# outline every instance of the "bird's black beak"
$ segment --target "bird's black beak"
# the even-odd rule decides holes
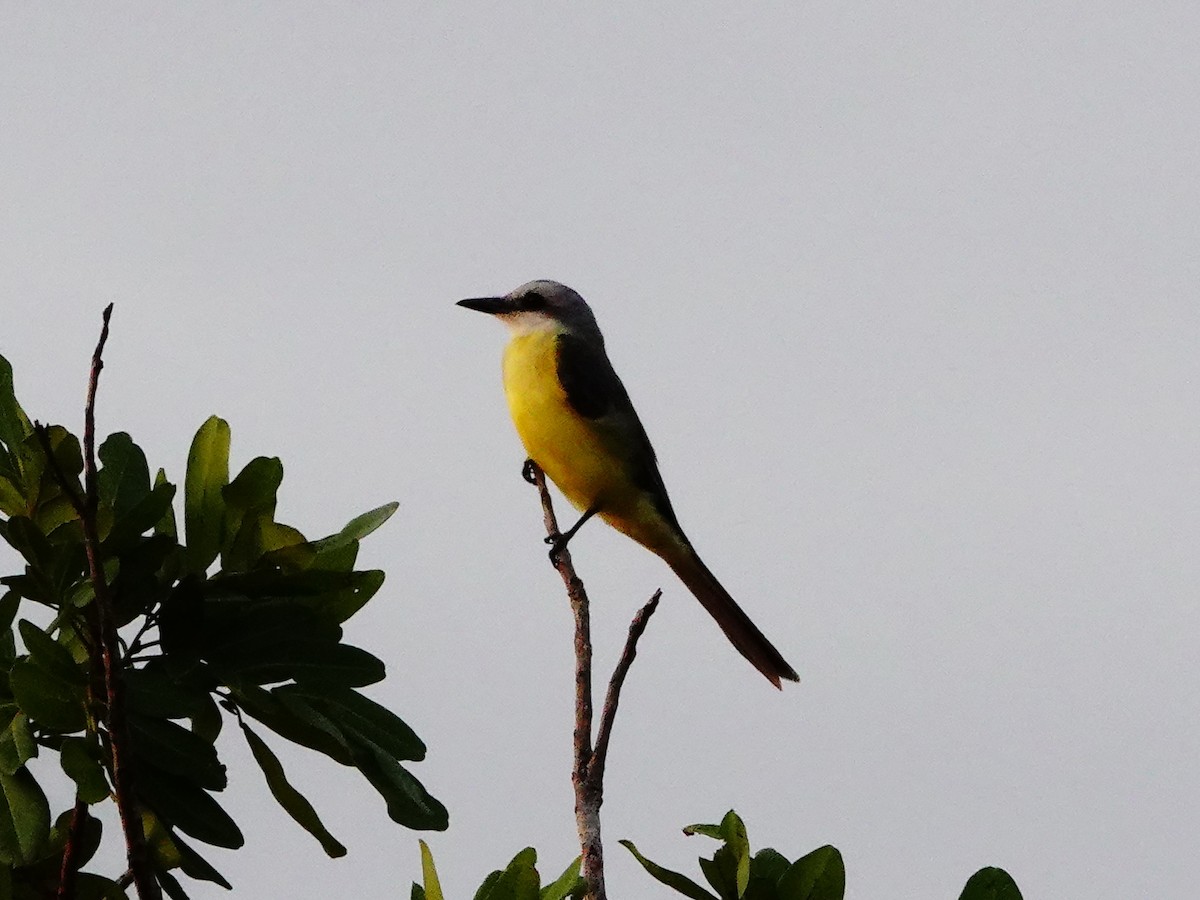
[[[469,309],[493,315],[512,311],[511,301],[504,297],[487,297],[485,298],[471,298],[458,301],[456,305]]]

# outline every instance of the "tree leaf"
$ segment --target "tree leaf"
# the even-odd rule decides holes
[[[168,504],[160,519],[155,523],[154,528],[156,534],[165,534],[176,540],[178,535],[173,505]],[[173,497],[175,486],[168,481],[164,469],[160,468],[155,476],[154,489],[158,490],[165,485],[170,485]]]
[[[301,701],[296,704],[286,703],[272,691],[268,691],[254,685],[240,685],[232,689],[233,696],[241,710],[289,741],[321,752],[340,763],[349,766],[354,765],[349,745],[340,731],[334,724]]]
[[[222,545],[224,517],[224,504],[222,490],[228,482],[228,462],[230,442],[230,429],[228,423],[213,415],[198,429],[190,448],[185,479],[185,528],[189,571],[201,576],[216,559]]]
[[[87,724],[84,687],[66,682],[56,677],[26,657],[15,662],[10,673],[10,685],[18,705],[37,724],[61,733],[72,733],[84,730]]]
[[[50,824],[50,813],[47,799],[40,786],[26,768],[22,768],[11,774],[0,772],[0,861],[11,866],[26,865],[38,859],[49,836]]]
[[[37,746],[33,739],[27,715],[13,703],[5,703],[0,708],[0,721],[3,725],[0,735],[0,770],[7,774],[13,774],[29,760],[37,755]]]
[[[845,888],[845,868],[840,852],[830,845],[825,845],[800,858],[784,873],[779,883],[779,895],[782,900],[843,900]]]
[[[244,845],[244,838],[237,825],[210,794],[188,779],[164,771],[152,765],[143,764],[138,770],[136,783],[137,791],[143,800],[164,822],[201,841],[216,846],[236,849]]]
[[[189,730],[167,719],[155,718],[131,712],[128,716],[129,735],[134,757],[163,771],[181,776],[202,788],[219,791],[227,787],[226,767],[220,763],[215,748]]]
[[[60,751],[60,764],[64,772],[75,782],[77,797],[87,804],[97,804],[110,796],[110,789],[100,757],[100,750],[92,741],[85,738],[69,738],[64,739]]]
[[[431,851],[424,840],[419,840],[423,884],[421,897],[425,900],[444,900],[444,897]]]
[[[110,435],[99,447],[98,454],[101,466],[97,474],[101,500],[112,508],[114,523],[128,515],[151,491],[149,467],[144,453],[127,432],[117,432]]]
[[[154,874],[160,885],[164,894],[171,900],[190,900],[189,896],[175,877],[167,871],[159,871]]]
[[[622,840],[618,842],[628,849],[649,874],[661,883],[694,900],[719,900],[701,886],[685,876],[654,863],[642,855],[631,841]]]
[[[151,665],[138,669],[129,669],[124,674],[125,693],[127,704],[132,711],[148,716],[172,719],[189,718],[200,714],[209,699],[208,691],[198,686],[178,681],[166,673],[162,666]]]
[[[95,873],[81,872],[76,875],[75,900],[129,900],[128,895],[116,882]]]
[[[419,761],[425,758],[425,745],[405,722],[381,705],[352,689],[335,687],[318,690],[300,685],[288,685],[278,688],[279,696],[303,698],[309,706],[319,710],[335,723],[343,734],[353,734],[365,739],[397,759]]]
[[[32,425],[16,398],[11,364],[0,354],[0,441],[15,460],[16,449],[32,431]]]
[[[176,491],[175,485],[164,482],[157,484],[135,504],[115,520],[112,528],[102,543],[105,553],[109,555],[118,553],[133,543],[150,529],[155,528],[168,516],[171,520],[173,530],[173,515],[172,504]],[[163,536],[169,537],[174,545],[174,530],[169,534]]]
[[[263,773],[272,794],[283,809],[302,827],[318,840],[326,854],[332,858],[344,856],[347,852],[345,847],[327,831],[311,804],[287,779],[280,761],[267,745],[242,721],[241,727],[253,755]]]
[[[337,533],[313,542],[318,553],[331,552],[361,540],[376,530],[390,518],[399,506],[398,502],[393,501],[362,514],[353,519]]]
[[[576,893],[582,894],[586,884],[580,873],[581,857],[576,857],[563,872],[555,882],[542,888],[540,895],[540,900],[565,900]]]
[[[968,881],[958,900],[1022,900],[1022,895],[1015,882],[1005,870],[995,867],[985,867],[976,872]]]
[[[386,802],[389,817],[397,823],[416,830],[445,830],[448,826],[448,814],[444,806],[427,792],[424,787],[393,758],[374,744],[358,736],[347,736],[350,740],[354,763]]]
[[[28,620],[22,620],[17,624],[20,634],[34,663],[54,677],[69,684],[85,686],[87,682],[87,676],[82,666],[76,662],[68,650],[56,641],[51,636]]]
[[[171,838],[180,856],[180,869],[191,878],[217,884],[229,891],[233,888],[230,882],[217,870],[202,857],[193,848],[177,835],[172,834]]]

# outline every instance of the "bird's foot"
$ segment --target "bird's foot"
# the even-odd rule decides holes
[[[557,568],[561,554],[566,548],[569,541],[569,537],[557,533],[544,538],[544,543],[549,544],[550,548],[548,554],[551,564]]]
[[[531,458],[527,458],[522,467],[522,476],[525,481],[532,485],[536,485],[536,464]]]

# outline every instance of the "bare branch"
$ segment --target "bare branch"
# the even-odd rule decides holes
[[[604,771],[610,738],[624,680],[636,655],[637,643],[647,627],[649,619],[656,609],[663,592],[659,588],[634,617],[630,625],[626,642],[609,684],[598,728],[594,750],[588,769],[588,780],[594,783],[594,789],[602,796]]]
[[[105,697],[105,721],[110,743],[114,792],[126,845],[126,856],[138,895],[143,900],[160,900],[161,892],[149,859],[139,806],[136,798],[126,723],[119,637],[113,613],[113,599],[104,575],[97,521],[99,494],[95,449],[95,402],[113,305],[104,309],[102,330],[92,358],[85,409],[84,452],[84,495],[81,499],[54,459],[47,428],[39,425],[36,430],[55,477],[80,516],[90,577],[94,594],[94,616],[89,622],[99,635]]]
[[[588,887],[587,897],[591,900],[606,900],[599,813],[600,797],[590,789],[589,768],[592,758],[591,734],[593,711],[591,688],[592,653],[588,601],[584,585],[575,572],[569,550],[564,546],[553,558],[554,565],[564,582],[575,619],[575,717],[573,747],[574,753],[572,777],[575,799],[575,814],[581,849],[581,870]],[[543,509],[545,527],[549,536],[555,537],[560,534],[545,476],[539,467],[530,460],[525,467],[526,477],[538,488]]]
[[[588,598],[583,584],[575,572],[569,551],[565,545],[552,554],[551,558],[565,585],[575,620],[575,720],[573,745],[574,757],[572,777],[575,799],[575,814],[581,849],[581,867],[589,900],[606,900],[600,814],[603,798],[603,777],[610,738],[623,683],[636,654],[636,645],[660,599],[661,591],[657,591],[633,619],[624,649],[609,684],[594,749],[592,743],[593,702],[592,695],[592,652]],[[524,477],[539,489],[548,538],[555,539],[561,535],[544,474],[530,459],[523,470]]]

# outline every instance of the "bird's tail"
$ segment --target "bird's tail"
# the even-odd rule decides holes
[[[691,548],[689,547],[676,558],[666,560],[672,569],[719,625],[736,649],[777,688],[781,688],[780,680],[800,681],[798,675],[723,587]]]

